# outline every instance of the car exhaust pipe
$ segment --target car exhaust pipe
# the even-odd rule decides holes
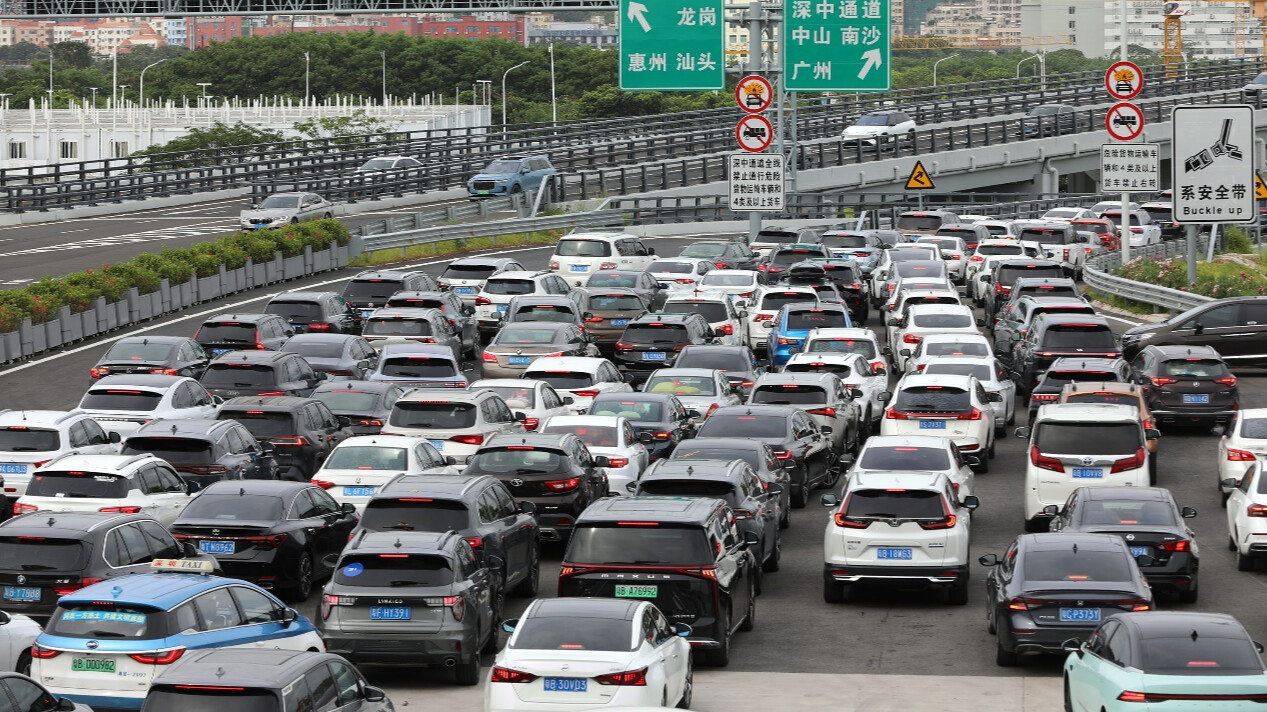
[[[445,667],[454,667],[458,664],[456,658],[452,657],[449,657],[444,659],[444,663]]]

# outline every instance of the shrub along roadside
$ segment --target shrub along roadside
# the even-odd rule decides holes
[[[84,312],[101,296],[108,302],[120,301],[134,287],[142,295],[159,291],[161,280],[167,279],[170,285],[184,284],[194,277],[207,277],[217,274],[221,264],[227,269],[239,269],[251,258],[257,264],[272,260],[279,253],[284,257],[293,257],[304,253],[306,246],[316,251],[327,249],[332,244],[347,245],[351,234],[341,222],[331,219],[237,234],[179,249],[165,249],[156,254],[143,254],[129,261],[73,273],[58,278],[46,277],[20,288],[0,291],[0,333],[15,331],[28,316],[35,325],[55,319],[62,307],[69,307],[72,313]]]

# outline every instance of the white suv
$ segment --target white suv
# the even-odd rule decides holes
[[[87,414],[95,420],[108,432],[116,432],[123,436],[135,431],[142,424],[158,419],[216,419],[220,399],[209,394],[198,380],[187,377],[161,375],[123,374],[104,377],[91,385],[73,412]]]
[[[1267,559],[1267,482],[1263,478],[1263,461],[1258,460],[1237,476],[1227,478],[1219,484],[1229,490],[1228,498],[1225,502],[1229,545],[1234,551],[1237,569],[1243,571],[1253,571],[1261,560]]]
[[[774,319],[785,304],[806,302],[818,304],[820,300],[817,292],[812,286],[796,285],[774,285],[761,287],[753,297],[747,309],[748,331],[749,346],[756,352],[761,353],[765,351],[769,333],[762,323]]]
[[[881,435],[927,435],[947,438],[953,441],[962,454],[977,456],[979,463],[974,469],[979,473],[987,472],[994,454],[995,442],[994,415],[989,404],[1002,397],[996,393],[988,393],[977,379],[971,376],[906,374],[897,384],[881,424]]]
[[[984,324],[974,317],[971,307],[965,305],[935,304],[927,305],[917,304],[912,306],[897,324],[890,326],[891,349],[894,355],[896,371],[907,371],[907,360],[924,337],[934,334],[942,334],[979,335],[978,327]]]
[[[1127,405],[1079,403],[1046,405],[1039,408],[1032,426],[1017,428],[1016,435],[1029,440],[1024,489],[1024,511],[1026,532],[1048,531],[1050,519],[1057,514],[1072,492],[1079,487],[1112,486],[1149,486],[1149,453],[1145,440],[1159,437],[1158,430],[1143,428],[1136,408]]]
[[[80,454],[118,454],[120,437],[117,433],[108,433],[92,418],[81,413],[43,410],[9,411],[0,412],[0,474],[2,478],[4,494],[10,503],[24,494],[32,472],[59,455],[73,451]]]
[[[167,462],[150,454],[131,455],[84,455],[68,453],[56,458],[40,469],[28,485],[26,494],[15,502],[13,509],[15,515],[37,511],[112,512],[127,514],[143,514],[168,527],[178,518],[197,490],[193,485],[187,485]]]
[[[572,288],[560,277],[549,271],[506,271],[498,273],[487,279],[475,298],[475,316],[482,336],[489,336],[497,331],[513,297],[528,295],[568,294]]]
[[[749,326],[746,308],[736,306],[730,298],[724,295],[701,293],[697,292],[691,296],[677,296],[669,298],[661,308],[659,313],[678,314],[701,313],[717,335],[718,343],[725,345],[749,345]]]
[[[489,390],[465,391],[415,389],[402,396],[393,406],[388,419],[381,432],[388,435],[407,435],[425,437],[442,456],[453,458],[455,466],[464,467],[467,461],[481,446],[495,435],[505,433],[510,434],[526,432],[518,416],[499,395]]]
[[[587,231],[568,234],[560,239],[549,262],[549,269],[557,273],[573,286],[585,286],[589,276],[599,271],[612,270],[644,271],[654,259],[655,250],[647,247],[638,236],[620,232]]]
[[[976,496],[967,494],[961,501],[946,474],[922,472],[870,472],[853,475],[845,486],[843,501],[830,494],[822,495],[822,505],[838,509],[827,523],[824,538],[824,600],[831,604],[845,601],[847,585],[871,581],[926,584],[931,587],[948,589],[950,604],[966,605],[969,591],[969,555],[971,512],[980,504]]]
[[[351,503],[363,514],[365,506],[376,491],[396,476],[404,474],[429,474],[454,475],[459,473],[425,437],[366,435],[351,437],[339,442],[311,479],[312,483],[319,486],[340,504]]]
[[[569,397],[574,401],[567,407],[574,414],[584,414],[597,396],[604,393],[623,392],[632,392],[633,388],[608,359],[595,357],[543,357],[534,361],[523,374],[524,379],[542,381],[550,385],[560,396]]]

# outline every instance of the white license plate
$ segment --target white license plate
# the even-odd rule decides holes
[[[1072,473],[1072,477],[1075,479],[1103,479],[1103,468],[1073,468]]]
[[[644,352],[642,355],[642,360],[649,361],[666,361],[666,356],[665,352]]]
[[[28,474],[29,465],[25,464],[0,464],[0,475],[23,475]]]
[[[913,549],[908,547],[881,547],[877,549],[877,559],[884,560],[911,560],[913,557]]]
[[[1182,402],[1186,404],[1208,404],[1210,401],[1210,396],[1207,394],[1182,394]]]
[[[571,265],[569,269],[573,272],[584,272],[588,271],[588,265]]]
[[[563,678],[547,677],[543,679],[543,690],[557,692],[587,692],[588,686],[588,678]]]
[[[199,541],[199,550],[204,553],[215,554],[230,554],[235,553],[235,543],[231,541]]]
[[[16,601],[39,601],[41,598],[41,589],[37,587],[24,587],[4,586],[2,596],[5,600]]]
[[[919,429],[942,430],[946,430],[946,421],[942,420],[919,420]]]
[[[527,356],[509,356],[508,361],[509,365],[527,365],[532,362],[532,358]]]
[[[428,440],[433,446],[436,450],[441,451],[444,449],[444,441],[440,440]]]
[[[611,319],[610,322],[611,326],[616,327],[622,327],[626,326],[630,323],[630,319]]]
[[[1132,556],[1135,557],[1146,555],[1149,553],[1150,547],[1144,546],[1130,546],[1129,549]]]
[[[1101,619],[1101,613],[1099,608],[1061,608],[1059,612],[1059,620],[1062,622],[1099,622]]]
[[[474,287],[456,287],[452,290],[458,294],[474,294],[476,290]]]
[[[373,496],[375,490],[375,486],[343,486],[343,496],[350,497],[369,497]]]
[[[406,621],[411,619],[411,607],[387,606],[372,606],[370,609],[370,616],[371,620],[383,620]]]

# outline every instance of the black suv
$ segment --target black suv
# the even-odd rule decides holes
[[[479,680],[481,653],[494,653],[497,649],[502,597],[497,591],[497,569],[503,561],[493,554],[479,561],[469,543],[455,532],[362,532],[356,535],[340,555],[330,582],[325,586],[316,627],[328,650],[357,663],[389,663],[453,667],[458,685],[476,685]]]
[[[363,318],[367,317],[377,308],[382,306],[396,293],[404,291],[440,291],[439,286],[433,278],[424,272],[408,270],[370,270],[358,273],[347,282],[342,293],[344,300]]]
[[[341,712],[393,712],[393,706],[383,690],[368,685],[356,668],[337,655],[313,651],[234,647],[191,650],[176,664],[158,670],[142,707],[142,712],[186,712],[222,709],[249,710],[253,712],[290,712],[297,710],[337,709]]]
[[[242,351],[232,351],[212,362],[199,381],[209,394],[223,398],[254,395],[267,396],[308,396],[317,385],[328,378],[326,373],[315,371],[304,358],[294,353],[273,351],[262,352]]]
[[[290,339],[282,348],[282,352],[299,354],[313,370],[335,378],[358,380],[364,378],[376,368],[380,355],[363,336],[335,333],[305,333]]]
[[[813,418],[803,410],[782,405],[742,405],[722,407],[714,411],[698,430],[698,437],[738,437],[764,442],[774,449],[777,459],[793,463],[790,473],[792,506],[796,508],[806,507],[811,489],[832,484],[852,461],[852,455],[841,453],[833,468],[832,440],[820,428]]]
[[[1216,350],[1208,346],[1158,346],[1150,345],[1141,350],[1131,362],[1134,380],[1141,386],[1150,412],[1158,423],[1181,425],[1228,425],[1239,409],[1239,395],[1237,380]]]
[[[199,554],[196,548],[179,543],[157,520],[144,515],[95,512],[56,512],[42,511],[14,517],[0,524],[0,603],[6,612],[46,619],[53,611],[59,597],[107,579],[137,573],[149,573],[150,563],[155,558],[186,558],[215,561],[211,556]]]
[[[348,419],[334,415],[324,403],[316,399],[291,397],[240,397],[225,401],[217,415],[217,420],[237,420],[259,441],[272,443],[282,479],[307,480],[315,473],[338,442],[351,435]]]
[[[603,415],[624,417],[629,421],[640,441],[646,445],[650,462],[665,457],[683,440],[694,436],[697,428],[692,420],[700,415],[697,411],[685,408],[676,395],[661,393],[604,393],[595,397],[587,411],[587,415]]]
[[[715,438],[697,438],[679,445],[670,455],[673,461],[720,460],[741,459],[749,465],[765,485],[779,485],[778,508],[780,516],[779,526],[783,529],[790,527],[790,503],[791,481],[784,462],[778,459],[769,444],[750,439],[713,437]]]
[[[473,548],[478,560],[491,555],[500,557],[504,565],[497,571],[500,591],[523,597],[535,597],[539,583],[539,538],[532,502],[515,503],[505,485],[492,476],[408,474],[397,476],[377,490],[366,505],[357,534],[362,530],[392,532],[426,531],[437,532],[452,530],[461,535]]]
[[[295,333],[286,320],[274,314],[221,314],[205,321],[193,337],[213,359],[231,351],[240,350],[278,350]]]
[[[606,456],[592,456],[583,442],[575,435],[567,433],[496,434],[468,459],[464,475],[491,475],[505,484],[518,505],[533,503],[542,539],[549,541],[566,541],[579,515],[592,503],[609,495],[609,487],[604,469],[609,464]]]
[[[983,276],[981,280],[992,287],[985,289],[983,305],[988,316],[996,313],[1009,300],[1013,286],[1018,279],[1026,277],[1065,279],[1065,274],[1062,264],[1053,261],[1021,258],[998,261],[994,266],[991,274]]]
[[[1059,403],[1062,389],[1067,384],[1077,382],[1129,382],[1131,377],[1129,364],[1119,358],[1091,358],[1061,357],[1053,361],[1030,392],[1028,407],[1028,422],[1032,425],[1038,409],[1044,405]]]
[[[186,482],[197,482],[202,489],[216,482],[225,480],[260,479],[271,480],[277,478],[278,468],[271,443],[259,443],[247,429],[235,421],[209,420],[171,420],[157,419],[142,425],[124,440],[120,454],[127,455],[150,453],[168,462]]]
[[[691,647],[700,649],[707,664],[726,667],[730,658],[731,637],[736,630],[750,630],[755,623],[758,565],[754,549],[760,544],[755,534],[741,535],[734,512],[723,500],[708,498],[613,497],[596,503],[581,515],[562,562],[558,595],[651,599],[670,621],[691,625]]]
[[[1087,357],[1120,358],[1121,350],[1106,318],[1096,315],[1048,313],[1041,315],[1032,321],[1029,331],[1014,347],[1011,366],[1013,378],[1020,393],[1028,393],[1037,383],[1039,374],[1046,370],[1055,359],[1062,357]]]
[[[860,265],[853,260],[832,258],[828,260],[817,260],[813,262],[823,269],[826,277],[842,295],[844,302],[849,309],[852,321],[857,326],[865,324],[869,313],[869,302],[863,281],[864,277]]]
[[[1158,324],[1145,324],[1128,329],[1122,336],[1122,345],[1127,359],[1131,361],[1144,345],[1198,345],[1214,347],[1226,361],[1238,367],[1267,365],[1267,296],[1218,299],[1196,307]]]
[[[616,364],[622,371],[634,373],[642,380],[653,370],[673,365],[679,352],[688,345],[713,343],[714,333],[705,317],[699,314],[644,314],[633,319],[626,327],[615,347],[614,353]]]
[[[330,291],[311,292],[303,291],[292,291],[279,294],[270,299],[263,310],[267,313],[278,315],[287,321],[295,333],[319,332],[324,333],[357,333],[359,329],[359,314],[352,309],[340,294]]]
[[[122,338],[115,342],[90,370],[90,376],[95,379],[115,374],[149,374],[200,377],[211,360],[198,341],[186,337],[164,336],[133,336]]]
[[[362,381],[327,381],[318,386],[309,396],[313,399],[321,401],[337,416],[347,418],[351,424],[345,427],[354,435],[371,435],[379,433],[390,415],[395,402],[410,389],[390,382]]]
[[[686,346],[679,354],[675,364],[676,368],[695,368],[718,369],[723,371],[732,387],[737,388],[742,398],[746,399],[756,381],[765,370],[758,363],[756,356],[748,345],[715,345]]]

